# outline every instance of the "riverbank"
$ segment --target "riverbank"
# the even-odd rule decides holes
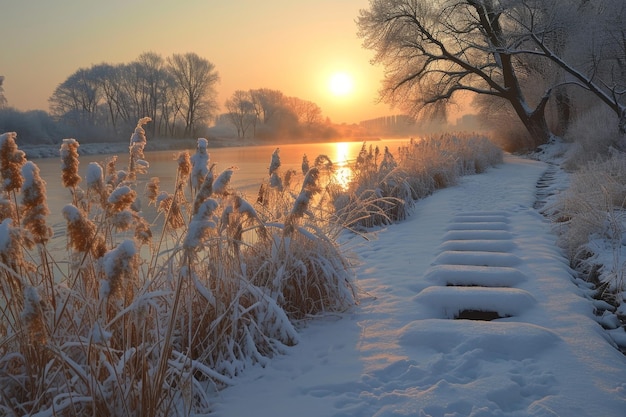
[[[336,140],[322,139],[317,140],[308,138],[303,140],[281,141],[272,141],[246,138],[246,139],[220,137],[208,137],[208,149],[215,149],[231,147],[276,146],[291,144],[322,143],[359,142],[377,142],[381,140],[380,136],[363,137],[341,138]],[[196,149],[197,139],[152,139],[148,138],[145,151],[165,151],[169,150],[174,151],[191,150]],[[126,154],[128,151],[128,142],[112,142],[110,143],[81,143],[78,151],[80,155],[119,154]],[[33,159],[59,157],[59,152],[60,144],[50,145],[51,144],[41,145],[24,144],[20,145],[20,149],[25,152],[28,159]]]
[[[343,314],[332,314],[311,322],[301,333],[301,343],[268,363],[248,370],[215,400],[214,416],[246,416],[271,417],[297,414],[302,417],[335,416],[548,416],[622,417],[626,403],[626,360],[594,317],[590,288],[570,270],[545,218],[533,207],[541,200],[548,164],[508,155],[504,164],[479,175],[463,177],[456,186],[441,190],[418,202],[410,219],[380,230],[355,249],[362,264],[357,273],[357,282],[362,293],[361,305]],[[552,174],[551,190],[563,189],[567,176]],[[493,320],[454,320],[477,316],[476,311],[491,312]]]

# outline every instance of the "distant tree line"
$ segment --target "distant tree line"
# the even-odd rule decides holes
[[[238,138],[252,137],[257,138],[305,138],[309,137],[328,138],[338,135],[328,120],[324,120],[321,108],[315,103],[295,97],[288,97],[278,90],[262,88],[245,91],[237,90],[225,103],[226,113],[222,115],[222,121],[231,124],[235,129]]]
[[[104,63],[77,70],[56,88],[49,100],[51,113],[58,121],[68,126],[84,129],[98,135],[109,134],[116,136],[120,133],[129,131],[141,117],[149,116],[153,121],[147,128],[153,137],[192,137],[215,116],[218,108],[215,87],[220,77],[212,63],[194,53],[175,54],[165,59],[153,52],[147,52],[140,55],[138,59],[130,63],[114,65]]]
[[[194,53],[174,54],[165,58],[154,52],[144,52],[133,62],[114,65],[103,63],[79,69],[58,85],[49,99],[50,113],[39,111],[22,112],[8,106],[2,85],[5,77],[0,77],[0,132],[17,131],[22,143],[56,143],[63,137],[74,137],[82,141],[103,141],[120,140],[133,130],[138,120],[148,115],[153,121],[145,127],[151,137],[166,138],[194,138],[215,133],[219,135],[261,139],[330,138],[337,136],[337,130],[323,117],[321,108],[315,103],[295,97],[286,96],[281,91],[262,88],[246,91],[238,90],[224,103],[226,112],[219,114],[216,86],[220,77],[212,63]]]

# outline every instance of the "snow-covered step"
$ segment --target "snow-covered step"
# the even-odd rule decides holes
[[[458,222],[494,222],[509,223],[510,221],[508,216],[500,215],[480,215],[476,214],[470,215],[463,214],[463,215],[454,216],[453,221]]]
[[[516,248],[516,244],[511,240],[491,240],[478,239],[474,240],[450,240],[441,244],[439,248],[443,251],[474,251],[497,252],[510,252]]]
[[[442,240],[509,240],[513,238],[513,236],[511,232],[504,230],[453,230],[445,233]]]
[[[472,265],[481,266],[504,267],[512,267],[521,263],[521,259],[515,255],[510,253],[478,251],[444,251],[438,255],[433,262],[433,265],[441,265],[445,264],[450,265]]]
[[[506,267],[491,267],[479,266],[457,265],[438,265],[429,269],[424,276],[424,279],[436,285],[447,286],[474,286],[497,287],[514,287],[525,281],[528,278],[522,272],[514,268]]]
[[[500,210],[486,210],[484,211],[465,211],[459,214],[459,216],[496,216],[507,217],[511,214],[509,212]]]
[[[518,316],[537,303],[535,299],[529,292],[520,289],[512,288],[474,287],[445,286],[434,286],[424,289],[416,296],[414,300],[430,309],[434,318],[456,319],[464,312],[491,312],[496,313],[498,317],[505,317]]]
[[[484,358],[507,358],[513,360],[522,360],[528,358],[535,360],[540,352],[553,348],[561,343],[562,339],[554,332],[544,327],[528,323],[503,321],[489,322],[474,321],[470,322],[434,319],[412,321],[401,329],[399,339],[401,345],[409,347],[427,349],[446,354],[453,354],[459,358],[466,353],[480,351]]]
[[[447,229],[448,231],[457,230],[508,230],[509,228],[508,224],[504,222],[454,222],[449,225]]]

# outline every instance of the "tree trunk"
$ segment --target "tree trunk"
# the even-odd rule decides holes
[[[510,102],[519,118],[529,133],[531,137],[533,147],[539,146],[548,142],[552,135],[547,123],[545,116],[545,108],[550,97],[549,92],[543,96],[534,110],[531,109],[526,100],[522,91],[512,60],[512,56],[508,54],[498,54],[501,65],[505,87],[507,91],[503,97]]]
[[[536,147],[547,143],[552,136],[552,135],[545,117],[545,104],[547,103],[547,99],[543,100],[534,111],[529,112],[527,107],[523,101],[518,97],[513,99],[509,99],[516,113],[530,135],[532,142],[532,146]]]
[[[565,91],[558,89],[555,94],[555,100],[557,116],[557,128],[556,135],[563,135],[567,130],[571,122],[572,116],[572,101],[569,94]]]
[[[552,134],[549,128],[546,120],[544,111],[535,111],[534,113],[527,117],[527,120],[523,120],[525,126],[534,141],[533,144],[536,147],[548,143],[548,142],[552,136]]]

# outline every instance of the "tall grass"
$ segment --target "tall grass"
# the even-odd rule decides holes
[[[622,301],[619,294],[626,289],[626,262],[624,250],[624,236],[626,216],[626,158],[623,153],[616,152],[610,157],[588,162],[571,175],[570,187],[559,195],[555,202],[544,209],[554,222],[558,236],[558,244],[564,248],[573,266],[587,276],[594,275],[593,280],[597,280],[606,298],[615,298],[618,303]],[[612,259],[605,266],[604,259],[597,259],[607,248],[612,255]]]
[[[397,161],[387,147],[382,153],[377,147],[363,145],[353,168],[353,178],[347,189],[338,191],[334,200],[338,215],[344,223],[355,229],[359,229],[392,223],[407,218],[414,201],[425,197],[437,190],[455,184],[460,176],[484,172],[489,167],[502,163],[503,152],[486,137],[472,134],[445,134],[420,140],[413,140],[398,150]]]
[[[282,170],[278,148],[271,157],[270,168],[256,202],[249,202],[229,185],[237,170],[234,166],[217,173],[209,158],[206,139],[199,138],[194,156],[185,151],[177,155],[177,176],[171,185],[152,177],[141,190],[139,179],[150,169],[143,152],[146,141],[143,117],[131,135],[127,168],[119,169],[117,156],[105,164],[89,163],[84,181],[79,172],[78,141],[66,138],[61,146],[62,178],[69,200],[62,213],[66,221],[67,256],[57,259],[47,249],[52,230],[47,225],[46,185],[38,170],[16,146],[16,133],[0,134],[0,175],[3,183],[0,204],[0,415],[73,416],[183,416],[206,413],[211,410],[211,392],[229,384],[252,363],[266,364],[269,359],[299,341],[297,329],[302,320],[325,312],[346,311],[358,301],[351,257],[338,243],[338,236],[346,228],[364,227],[405,218],[413,200],[454,182],[457,175],[481,171],[502,156],[482,138],[446,137],[408,144],[397,162],[390,152],[364,148],[354,166],[355,180],[344,190],[335,179],[333,162],[323,154],[310,163],[305,155],[301,172]],[[148,220],[139,209],[141,196],[157,208],[157,218]]]

